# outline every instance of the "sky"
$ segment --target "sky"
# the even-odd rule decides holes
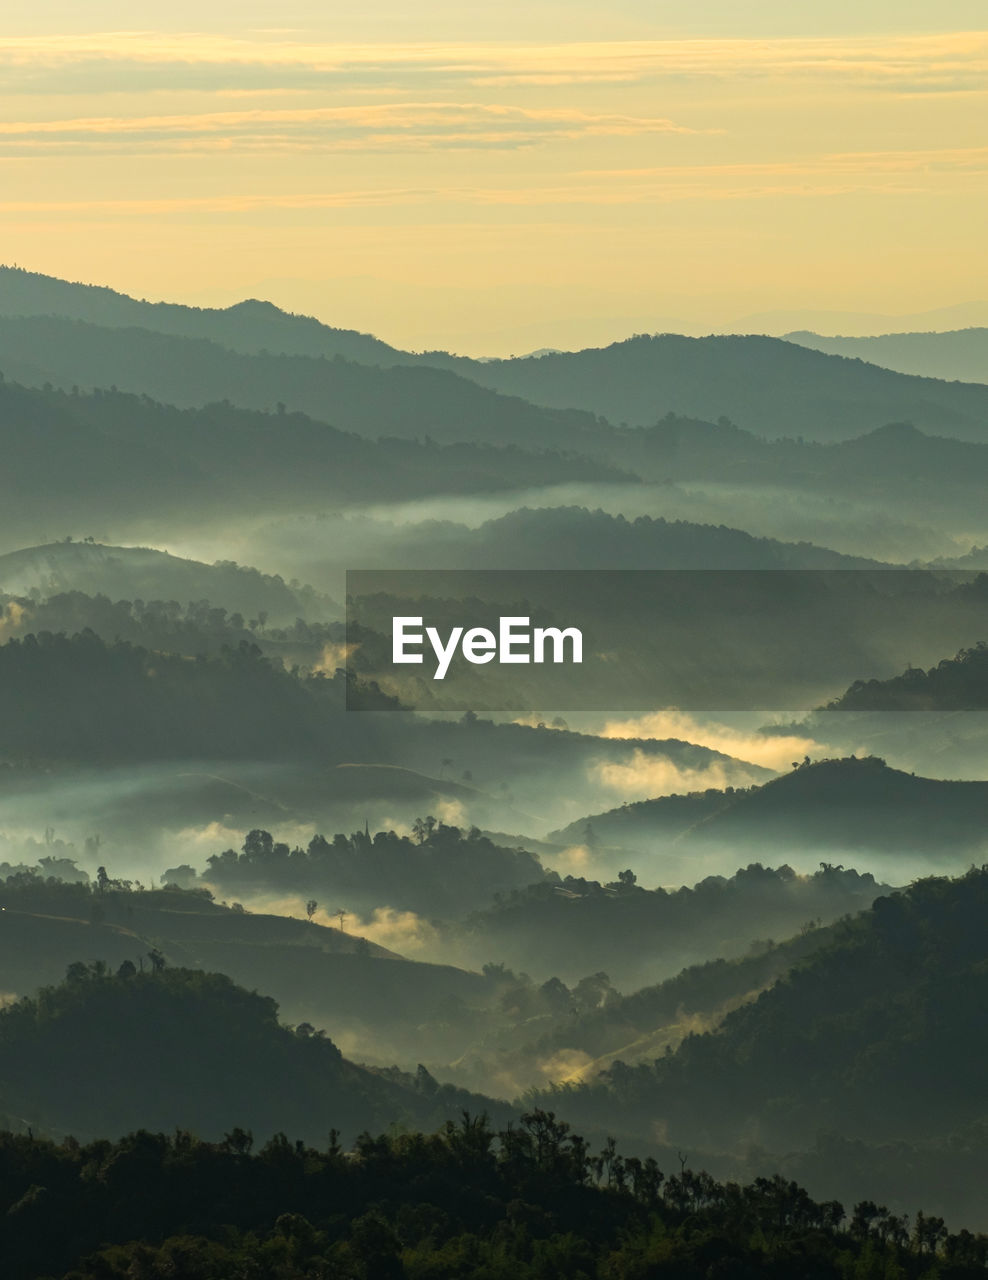
[[[790,0],[628,0],[507,3],[262,1],[4,1],[0,37],[0,260],[69,279],[108,285],[139,297],[222,306],[251,295],[416,350],[442,348],[479,356],[594,344],[645,331],[809,327],[850,332],[854,313],[893,317],[988,300],[983,226],[988,181],[988,28],[984,0],[867,0],[793,4]]]

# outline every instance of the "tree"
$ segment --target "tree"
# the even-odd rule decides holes
[[[308,921],[311,922],[318,906],[316,899],[309,899],[306,903],[306,913]]]
[[[437,820],[434,816],[430,815],[424,818],[417,818],[413,824],[413,834],[418,844],[424,844],[430,839],[437,826]]]

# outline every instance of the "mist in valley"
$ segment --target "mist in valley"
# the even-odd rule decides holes
[[[835,357],[813,356],[813,376],[847,407],[847,431],[820,414],[799,432],[746,382],[742,342],[688,347],[739,394],[738,425],[696,403],[655,401],[640,426],[601,419],[590,398],[554,409],[553,360],[484,366],[399,352],[372,339],[263,311],[140,313],[141,333],[111,296],[113,322],[75,310],[74,329],[34,316],[51,340],[44,370],[16,364],[35,330],[0,324],[11,498],[0,524],[0,1005],[23,1011],[41,986],[68,1002],[155,981],[207,1046],[216,1026],[254,1046],[277,1034],[293,1053],[331,1058],[347,1123],[438,1125],[468,1109],[512,1117],[535,1105],[645,1156],[691,1144],[725,1177],[788,1169],[837,1195],[862,1184],[896,1204],[913,1194],[969,1210],[969,1198],[930,1153],[905,1191],[882,1143],[935,1143],[935,1127],[901,1118],[923,1093],[898,1055],[900,1030],[927,1066],[968,1015],[942,996],[976,988],[988,759],[984,518],[977,394],[935,387],[921,404],[911,383],[868,372],[861,396]],[[388,667],[387,624],[398,596],[380,596],[346,629],[347,570],[679,570],[678,597],[588,590],[587,618],[604,639],[565,698],[518,674],[511,690],[482,671],[454,707]],[[141,1108],[86,1112],[28,1062],[13,1033],[9,1079],[0,1035],[0,1109],[20,1131],[106,1133]],[[843,1161],[817,1142],[818,1122],[849,1143],[850,1121],[825,1101],[849,1093],[848,1079],[872,1081],[865,1147]],[[793,1038],[846,1046],[846,1058],[748,1078],[749,1025],[788,1062],[800,1060]],[[574,363],[574,394],[601,359],[664,362],[673,345],[636,341]],[[978,1084],[968,1081],[937,1121],[948,1142],[980,1111]],[[711,1056],[721,1051],[744,1083],[736,1115],[722,1106]],[[783,385],[800,358],[780,344],[757,349]],[[695,687],[747,691],[733,702],[674,696],[692,671]],[[243,1096],[244,1124],[297,1113],[277,1098],[268,1110]],[[114,390],[100,391],[124,352],[172,362],[133,365]],[[194,349],[202,380],[173,396],[175,372]],[[550,583],[532,607],[554,617],[566,600]],[[501,394],[514,379],[542,387],[532,402]],[[179,1126],[187,1113],[161,1082],[164,1112]],[[251,992],[278,1002],[279,1015],[247,1012]],[[644,404],[655,368],[624,392]],[[254,356],[276,327],[286,352]],[[901,1026],[875,1012],[893,990]],[[422,609],[463,604],[424,593]],[[914,407],[920,428],[889,426]],[[196,1117],[228,1114],[216,1097]]]

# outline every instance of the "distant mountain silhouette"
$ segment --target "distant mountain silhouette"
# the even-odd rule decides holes
[[[142,301],[106,287],[72,282],[7,266],[0,266],[0,315],[11,317],[59,316],[111,328],[138,327],[179,337],[207,338],[233,350],[252,354],[267,351],[274,353],[332,357],[337,355],[370,364],[412,363],[416,358],[370,335],[326,325],[313,318],[287,313],[269,302],[250,298],[226,308],[201,308],[172,303]]]
[[[59,317],[9,318],[0,318],[0,368],[8,377],[33,386],[53,385],[64,390],[118,388],[186,409],[226,401],[241,408],[273,412],[280,406],[361,436],[485,442],[547,448],[579,448],[582,437],[595,440],[599,434],[595,416],[586,412],[538,407],[480,386],[468,375],[424,365],[379,367],[334,357],[274,354],[242,354],[211,340],[164,334],[141,328],[116,329]]]
[[[758,336],[715,336],[695,338],[668,334],[637,337],[599,349],[547,355],[532,359],[478,362],[451,358],[443,364],[492,389],[555,408],[577,407],[602,415],[614,424],[650,425],[668,413],[714,421],[723,416],[758,435],[827,441],[848,439],[892,421],[909,421],[928,432],[970,440],[988,441],[988,387],[977,384],[953,384],[897,373],[855,360],[819,352],[780,339]]]
[[[808,348],[832,340],[799,333],[792,342],[765,336],[718,335],[695,339],[675,334],[641,335],[604,347],[575,352],[547,351],[520,358],[478,361],[441,352],[406,353],[368,335],[334,328],[254,299],[223,310],[139,301],[107,289],[67,282],[9,267],[0,272],[0,370],[31,384],[128,387],[179,405],[228,398],[249,407],[272,408],[279,401],[352,430],[453,439],[525,440],[534,428],[544,446],[578,445],[578,436],[594,427],[585,417],[533,417],[532,406],[602,415],[614,424],[650,425],[669,413],[712,421],[724,416],[761,436],[833,440],[849,439],[892,421],[908,421],[929,432],[971,440],[988,439],[988,389],[978,385],[953,385],[880,367],[883,349],[873,365]],[[960,357],[969,377],[981,368],[959,335],[915,335],[906,340],[931,338],[932,349],[954,351],[944,369],[953,377]],[[438,373],[454,373],[482,387],[532,402],[497,406]],[[308,363],[314,359],[378,366],[372,377],[363,378],[345,365],[330,372]],[[404,396],[407,402],[399,416],[394,402]]]
[[[860,359],[899,372],[941,379],[988,383],[988,327],[973,327],[946,332],[887,333],[866,337],[827,336],[803,330],[785,334],[786,340],[824,353]]]
[[[978,300],[915,312],[894,314],[890,313],[810,308],[780,309],[750,313],[716,330],[721,333],[757,333],[783,335],[790,331],[813,331],[823,334],[844,334],[850,336],[866,336],[906,331],[941,332],[988,323],[988,300]]]
[[[727,422],[713,424],[692,419],[672,418],[637,432],[620,433],[613,446],[613,456],[623,458],[624,464],[650,480],[713,481],[731,485],[783,487],[789,489],[833,493],[856,498],[887,498],[891,487],[898,493],[922,495],[925,501],[960,494],[970,502],[972,487],[988,484],[988,440],[974,442],[925,433],[908,422],[889,423],[854,438],[825,443],[790,439],[769,440]]]

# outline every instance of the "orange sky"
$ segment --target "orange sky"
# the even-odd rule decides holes
[[[670,5],[662,30],[639,2],[508,5],[497,10],[424,4],[413,29],[404,8],[374,3],[336,20],[324,5],[213,5],[208,30],[192,30],[197,10],[184,2],[170,7],[170,30],[161,29],[161,6],[17,2],[0,38],[0,225],[6,261],[155,298],[220,304],[253,294],[417,349],[438,346],[479,354],[602,341],[645,329],[711,330],[768,310],[912,312],[988,297],[983,239],[988,143],[985,135],[988,33],[971,30],[977,5],[940,5],[936,32],[923,31],[924,7],[868,3],[828,5],[829,25],[788,18],[793,6],[755,4],[742,23],[726,4]],[[257,27],[265,13],[279,19],[279,29]]]

